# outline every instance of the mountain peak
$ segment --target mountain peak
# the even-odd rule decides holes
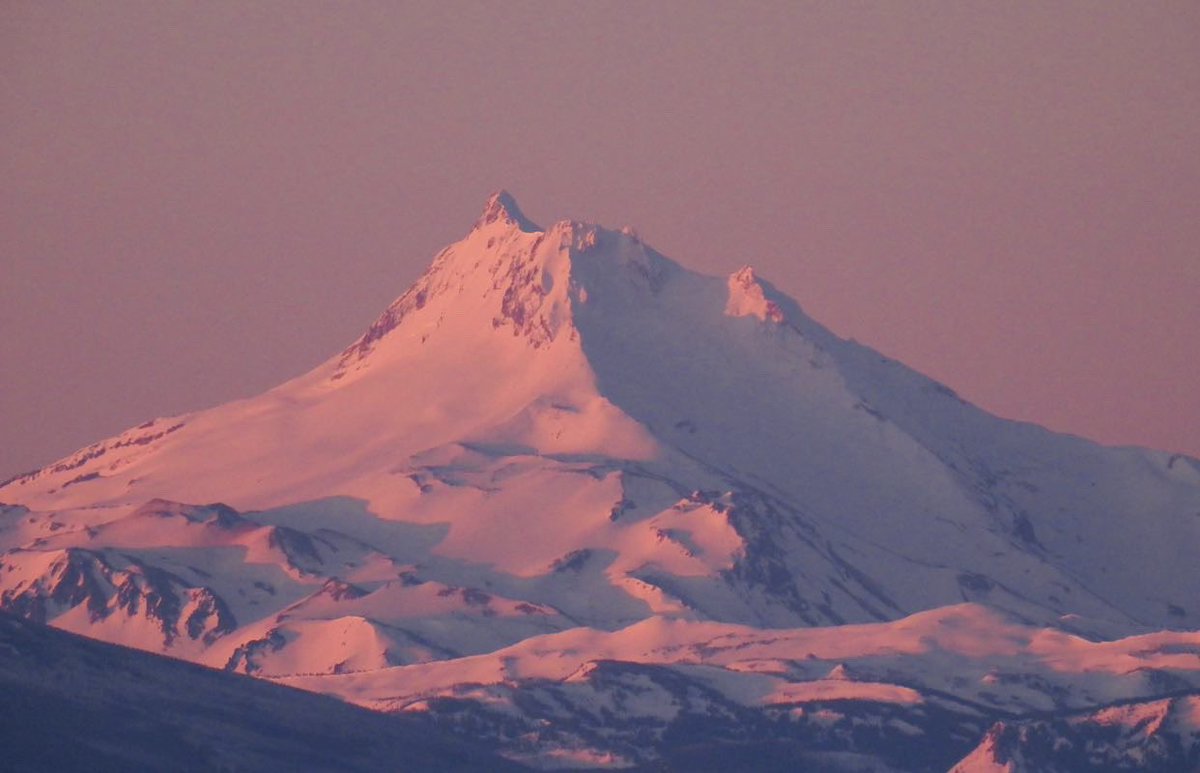
[[[0,486],[0,498],[23,506],[0,510],[0,608],[87,635],[339,696],[385,712],[423,712],[431,722],[471,733],[536,766],[687,767],[686,745],[708,727],[749,750],[720,744],[728,768],[753,768],[755,743],[787,744],[813,759],[946,770],[991,720],[1064,722],[1021,747],[1006,734],[967,763],[988,766],[1011,748],[1081,749],[1094,738],[1144,752],[1145,768],[1195,769],[1200,749],[1200,609],[1200,462],[1164,453],[1104,447],[992,416],[953,397],[949,389],[862,345],[839,339],[749,266],[723,278],[692,272],[628,233],[565,219],[536,230],[503,190],[490,198],[476,229],[439,252],[423,275],[343,353],[262,395],[133,428]],[[1035,769],[1087,768],[1086,757],[1033,760]],[[1144,698],[1193,701],[1178,708],[1131,704]],[[1100,712],[1090,736],[1075,731],[1092,708]],[[597,706],[624,706],[615,720]]]
[[[499,189],[490,195],[479,218],[476,222],[475,229],[481,229],[498,222],[510,226],[514,226],[523,231],[530,232],[542,230],[538,226],[526,217],[520,209],[515,199],[507,190]]]

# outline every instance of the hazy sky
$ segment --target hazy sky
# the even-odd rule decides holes
[[[0,480],[142,421],[249,395],[309,369],[348,343],[421,272],[436,250],[466,233],[491,189],[507,187],[538,223],[566,217],[637,227],[646,240],[685,265],[716,274],[750,263],[834,331],[870,344],[943,381],[987,410],[1106,441],[1200,453],[1200,3],[1074,3],[452,3],[7,2],[0,11]]]

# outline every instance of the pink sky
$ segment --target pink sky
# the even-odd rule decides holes
[[[566,217],[635,226],[652,245],[691,268],[723,274],[749,262],[822,322],[934,376],[989,411],[1110,442],[1200,453],[1200,6],[1194,3],[907,4],[692,3],[258,3],[148,4],[4,3],[0,13],[0,480],[148,418],[196,409],[263,390],[316,364],[348,343],[417,276],[438,249],[467,231],[490,190],[506,186],[539,223]]]

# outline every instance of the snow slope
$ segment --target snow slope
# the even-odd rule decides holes
[[[1060,718],[998,723],[989,730],[981,744],[951,769],[953,773],[1075,773],[1099,770],[1152,770],[1167,773],[1200,769],[1200,744],[1195,740],[1200,731],[1200,695],[1193,695],[1115,705],[1098,710]]]
[[[1200,586],[1200,461],[1142,449],[1110,448],[989,415],[899,363],[831,334],[748,266],[723,279],[695,274],[658,253],[631,232],[562,220],[542,230],[503,191],[492,197],[469,235],[439,253],[428,270],[355,343],[312,371],[261,395],[184,416],[155,419],[0,487],[0,607],[97,638],[328,691],[372,705],[406,707],[426,692],[443,698],[478,669],[492,677],[522,660],[522,647],[562,647],[572,669],[479,684],[571,683],[571,673],[611,659],[661,671],[681,665],[614,646],[636,630],[687,630],[680,647],[697,647],[697,633],[712,625],[743,638],[760,629],[779,630],[788,650],[771,657],[795,663],[814,626],[908,625],[932,609],[991,609],[1009,624],[1098,640],[1194,629]],[[720,669],[722,699],[757,710],[771,703],[744,695],[848,695],[809,673],[780,680],[698,657],[692,665]],[[1103,676],[1117,668],[1106,661],[1098,674],[1062,687],[1081,708],[1108,695],[1151,698],[1162,691],[1145,680]],[[929,678],[916,689],[945,691],[996,712],[1020,712],[1063,703],[1048,686],[992,702]],[[908,695],[907,671],[957,673],[950,665],[903,658],[874,688],[855,683],[855,695]],[[1037,658],[1011,667],[1059,673]],[[958,654],[981,668],[991,654]],[[1027,654],[1036,636],[1021,634],[1017,649]],[[1191,648],[1189,633],[1179,633],[1170,643]]]

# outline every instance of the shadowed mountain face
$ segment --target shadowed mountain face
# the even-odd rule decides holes
[[[877,754],[852,740],[864,724],[880,728],[879,749],[953,725],[955,740],[926,761],[936,767],[965,755],[994,721],[1166,696],[1196,684],[1195,599],[1200,597],[1200,462],[1132,447],[1115,449],[987,415],[920,374],[823,328],[748,266],[721,280],[687,271],[628,233],[564,220],[544,230],[525,217],[508,194],[495,195],[468,236],[439,253],[426,273],[348,348],[309,373],[256,397],[177,418],[155,419],[0,487],[0,605],[23,616],[85,635],[289,683],[376,708],[430,713],[493,740],[511,756],[545,766],[642,764],[679,747],[690,726],[735,745],[757,744],[797,727],[796,744],[826,753]],[[825,704],[841,701],[874,707],[842,713]]]
[[[4,695],[5,719],[0,728],[3,768],[10,771],[172,770],[177,771],[249,770],[262,771],[327,770],[331,771],[426,770],[515,770],[519,767],[443,735],[419,717],[402,717],[367,711],[336,700],[82,638],[0,613],[0,693]]]

